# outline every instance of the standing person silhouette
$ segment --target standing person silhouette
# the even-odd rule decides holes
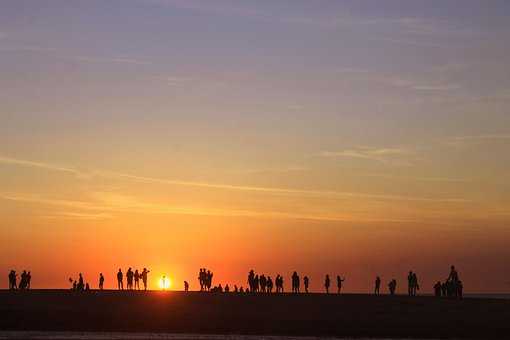
[[[411,296],[413,295],[413,272],[411,271],[410,270],[407,278],[408,280],[408,295]]]
[[[380,294],[380,290],[381,280],[379,276],[377,276],[375,282],[375,288],[374,293],[375,295],[379,295]]]
[[[140,290],[139,282],[140,278],[140,274],[138,270],[139,269],[136,269],[134,275],[134,283],[135,289]]]
[[[144,286],[144,290],[147,290],[147,275],[150,271],[145,268],[143,268],[143,270],[141,274],[142,280]]]
[[[309,280],[308,276],[305,276],[303,279],[304,287],[305,289],[305,293],[308,293],[309,292],[308,287],[309,289]]]
[[[123,274],[120,268],[119,269],[119,270],[117,274],[118,288],[119,290],[123,290],[124,289],[123,284]]]
[[[185,292],[188,292],[189,290],[189,283],[186,281],[184,281],[184,288]]]
[[[345,277],[343,280],[338,274],[337,279],[337,291],[339,295],[341,293],[342,285],[343,281],[345,281]]]
[[[100,273],[99,280],[99,289],[102,290],[103,290],[104,284],[104,277],[102,273]]]
[[[329,274],[327,274],[325,278],[324,287],[325,285],[326,293],[329,294],[330,280]]]

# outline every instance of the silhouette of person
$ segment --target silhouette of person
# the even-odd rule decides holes
[[[407,278],[408,280],[408,295],[411,296],[413,295],[413,272],[411,271],[410,270]]]
[[[147,275],[150,271],[145,268],[143,268],[143,270],[141,274],[142,281],[144,286],[144,290],[147,290],[147,285],[148,275]]]
[[[267,291],[268,293],[272,293],[273,287],[273,281],[271,277],[269,275],[267,278]]]
[[[25,288],[30,289],[31,287],[31,273],[29,270],[26,276],[26,281],[27,287]]]
[[[26,270],[24,270],[21,275],[19,284],[19,288],[20,290],[24,290],[26,287],[27,275]]]
[[[343,280],[338,274],[337,279],[337,284],[338,294],[342,293],[341,292],[342,286],[343,281],[345,281],[345,277]]]
[[[412,275],[412,295],[415,296],[417,295],[417,291],[419,290],[419,285],[417,275],[418,274],[414,273]]]
[[[139,286],[140,274],[137,268],[134,273],[134,289],[135,289],[139,290],[140,288]]]
[[[189,290],[189,283],[186,281],[184,281],[184,288],[185,292],[188,292]]]
[[[128,290],[132,290],[133,288],[133,282],[134,274],[131,267],[129,267],[127,273],[126,271],[127,287]]]
[[[305,276],[303,279],[304,287],[305,289],[305,293],[308,293],[309,292],[308,287],[309,289],[309,280],[308,276]]]
[[[123,284],[123,274],[120,268],[119,269],[119,270],[117,274],[118,288],[119,290],[123,290],[124,289]]]
[[[324,287],[325,285],[326,293],[329,294],[330,280],[330,278],[328,274],[327,274],[325,278]]]
[[[434,287],[435,296],[437,297],[441,297],[442,285],[440,281],[439,281],[434,285],[433,289]]]
[[[100,273],[99,280],[99,289],[102,290],[103,290],[104,282],[104,277],[102,273]]]
[[[83,291],[85,289],[84,280],[82,274],[83,273],[79,273],[79,277],[77,286],[77,290],[79,291]]]
[[[17,288],[17,275],[15,271],[16,270],[11,270],[8,276],[9,280],[9,289],[14,290],[18,289]]]
[[[398,282],[394,279],[392,279],[388,285],[390,293],[390,295],[395,295],[397,283]]]
[[[377,276],[375,282],[375,288],[374,293],[375,295],[379,295],[380,294],[380,290],[381,280],[379,276]]]
[[[89,283],[86,283],[85,287],[85,291],[90,291],[90,288]]]
[[[295,293],[299,293],[299,277],[296,271],[294,271],[292,275],[292,292]]]

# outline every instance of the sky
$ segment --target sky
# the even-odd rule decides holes
[[[320,291],[325,274],[345,276],[344,288],[350,292],[370,292],[377,274],[385,284],[395,277],[403,293],[408,270],[416,271],[424,292],[430,292],[435,281],[446,279],[451,263],[456,265],[467,292],[508,292],[510,288],[510,152],[510,5],[509,1],[285,0],[257,1],[229,0],[53,0],[44,1],[6,0],[0,2],[0,272],[5,273],[0,288],[6,288],[8,270],[31,270],[34,288],[68,287],[68,279],[82,273],[94,288],[100,271],[106,275],[105,287],[113,287],[117,268],[150,268],[149,286],[156,289],[161,274],[172,278],[172,289],[182,289],[184,279],[197,289],[198,268],[206,267],[214,271],[214,283],[246,286],[246,275],[251,268],[260,273],[285,275],[287,288],[292,270],[310,276],[313,291]]]

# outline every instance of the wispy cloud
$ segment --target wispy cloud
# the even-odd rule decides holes
[[[128,64],[143,65],[147,65],[151,64],[151,62],[144,60],[137,59],[125,57],[103,57],[83,56],[74,56],[72,58],[78,61],[93,63],[113,63]]]
[[[323,151],[319,153],[319,156],[329,158],[350,158],[374,161],[386,164],[409,165],[413,163],[409,160],[409,156],[414,156],[414,152],[401,148],[381,148],[361,147],[341,150],[337,151]]]
[[[421,176],[423,177],[415,176],[408,176],[381,174],[365,174],[360,176],[369,177],[384,178],[388,179],[397,180],[404,180],[422,182],[439,182],[462,183],[467,183],[472,181],[468,179],[459,178],[439,177],[431,177]]]
[[[105,178],[121,179],[135,181],[145,183],[154,183],[192,187],[197,187],[221,190],[246,191],[270,194],[296,195],[318,197],[345,198],[360,198],[385,201],[416,201],[433,202],[456,203],[469,202],[465,198],[451,198],[421,197],[352,192],[290,188],[268,187],[226,184],[166,179],[157,178],[116,172],[95,170],[89,173],[84,173],[72,168],[56,166],[49,164],[24,160],[13,159],[3,157],[0,161],[7,159],[5,163],[22,166],[39,168],[76,174],[84,174],[90,176],[99,176]],[[367,149],[364,149],[368,157],[380,159],[393,155],[399,155],[406,151],[398,151],[401,149],[373,149],[367,153]],[[68,202],[65,204],[82,204],[79,202]],[[346,153],[346,155],[359,155],[355,153]],[[338,152],[334,153],[338,157]],[[87,209],[87,205],[82,208]]]
[[[63,211],[41,215],[42,218],[55,219],[68,219],[95,220],[115,218],[116,213],[159,214],[205,216],[240,217],[305,220],[340,222],[385,223],[427,223],[424,219],[372,217],[359,215],[332,213],[309,213],[305,211],[297,212],[273,211],[263,211],[240,209],[228,209],[181,206],[149,202],[140,200],[136,197],[108,192],[95,192],[93,196],[94,201],[90,202],[48,198],[30,194],[0,193],[0,199],[27,203],[48,205],[63,208],[72,208],[72,211]],[[433,223],[446,224],[440,221]],[[76,211],[78,208],[86,211]]]
[[[443,140],[443,143],[447,145],[458,147],[469,145],[473,145],[485,143],[504,142],[510,142],[510,133],[508,134],[489,134],[473,135],[459,136],[449,137]]]
[[[0,163],[20,166],[38,168],[53,171],[64,172],[68,173],[73,174],[80,177],[87,177],[88,175],[73,168],[56,165],[47,163],[30,161],[31,160],[25,160],[7,157],[0,156]]]

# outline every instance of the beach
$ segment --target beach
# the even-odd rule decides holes
[[[150,291],[102,291],[76,292],[64,290],[34,290],[30,291],[0,291],[0,331],[79,332],[111,332],[263,335],[359,337],[381,338],[507,338],[510,333],[510,301],[505,299],[467,298],[461,300],[445,299],[428,296],[419,297],[351,294],[338,295],[334,294],[218,294],[194,292]]]

